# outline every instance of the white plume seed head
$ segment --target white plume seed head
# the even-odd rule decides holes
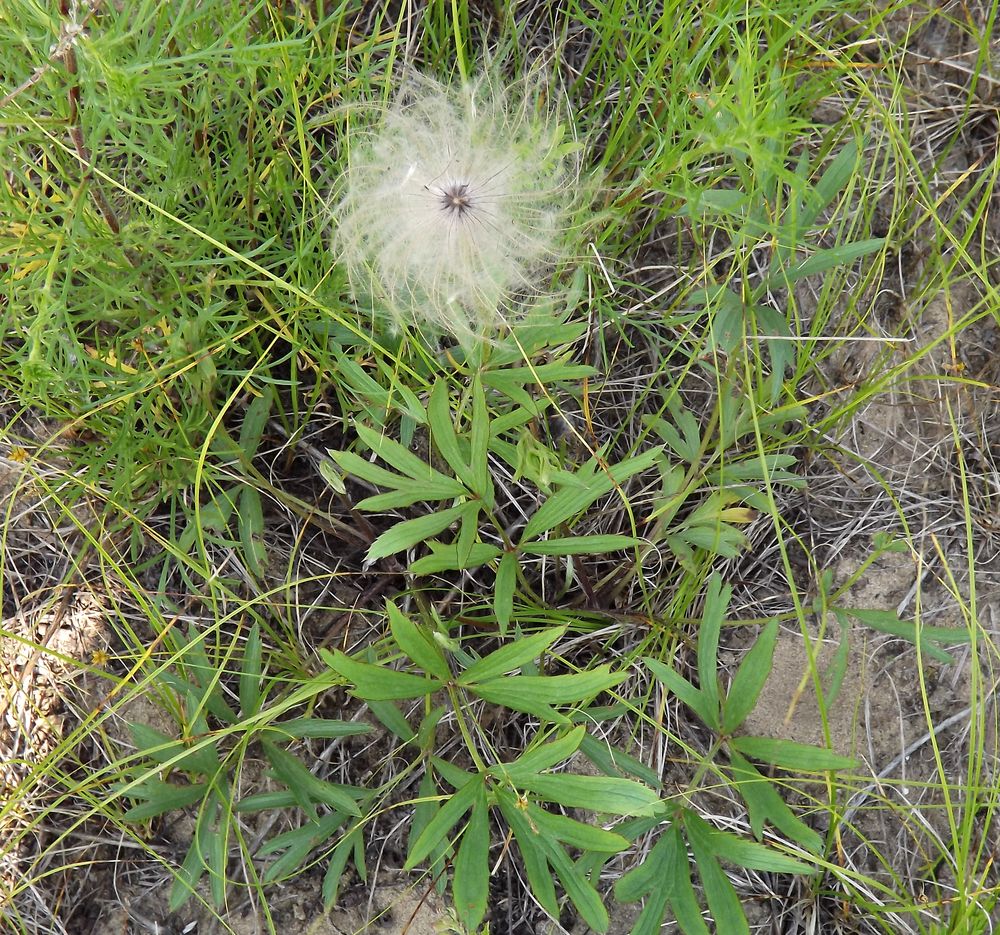
[[[336,247],[356,295],[368,293],[399,324],[425,325],[458,336],[489,336],[532,294],[541,272],[557,260],[563,251],[577,173],[575,146],[566,144],[556,111],[543,103],[542,84],[529,80],[504,89],[496,79],[483,75],[466,84],[451,87],[417,74],[406,81],[380,121],[359,141],[353,141],[334,214]]]

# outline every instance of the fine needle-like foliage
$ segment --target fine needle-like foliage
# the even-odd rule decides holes
[[[567,144],[559,112],[549,104],[544,84],[537,76],[506,87],[496,68],[465,83],[445,84],[416,72],[407,78],[390,105],[359,142],[352,144],[341,183],[340,199],[333,209],[336,250],[359,300],[370,295],[376,313],[386,313],[399,325],[426,325],[452,335],[489,335],[532,293],[540,273],[561,257],[567,245],[566,228],[575,189],[575,143]]]

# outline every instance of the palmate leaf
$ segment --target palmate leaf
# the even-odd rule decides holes
[[[340,651],[321,650],[321,655],[328,666],[351,683],[351,692],[366,701],[388,701],[415,698],[430,694],[442,687],[442,681],[363,662],[352,659]]]
[[[723,733],[729,734],[740,726],[756,705],[760,694],[771,671],[778,632],[778,624],[775,619],[767,624],[754,644],[744,657],[733,679],[724,703],[721,727]]]
[[[769,780],[735,750],[730,750],[730,764],[733,788],[738,792],[747,804],[752,832],[757,840],[761,840],[765,821],[769,821],[773,826],[810,853],[820,854],[823,844],[822,837],[796,817]]]
[[[547,499],[529,519],[522,533],[521,546],[525,546],[531,540],[580,514],[602,496],[606,494],[632,476],[655,465],[662,449],[658,446],[610,467],[602,467],[593,459],[577,471],[576,478],[586,482],[585,486],[565,486]]]
[[[434,541],[427,543],[432,553],[409,564],[409,571],[416,575],[426,575],[439,573],[443,571],[480,567],[504,554],[499,547],[484,543],[474,543],[465,555],[460,555],[458,544],[443,545]]]
[[[262,671],[262,648],[259,624],[255,623],[251,628],[247,638],[240,675],[238,696],[240,701],[240,712],[245,717],[250,717],[258,712],[262,698],[260,690]]]
[[[582,850],[610,854],[618,853],[629,846],[627,839],[620,835],[544,809],[529,801],[526,807],[526,812],[532,824],[541,833],[570,847]]]
[[[535,660],[550,646],[557,642],[567,630],[566,626],[548,628],[531,636],[514,640],[467,667],[459,678],[459,684],[470,686],[477,683],[494,679]]]
[[[360,817],[361,811],[355,799],[360,797],[360,792],[352,795],[332,783],[320,779],[312,774],[309,770],[298,758],[265,739],[262,744],[275,776],[292,792],[299,804],[308,815],[315,819],[317,815],[314,803],[323,803],[345,814]]]
[[[455,860],[452,893],[457,913],[468,931],[473,932],[477,930],[485,915],[489,893],[489,859],[490,843],[488,810],[484,788],[479,784],[473,803],[469,821],[464,831]]]
[[[710,912],[716,925],[717,931],[735,935],[750,935],[750,930],[737,893],[717,860],[714,850],[711,825],[688,810],[684,815],[684,824]]]
[[[478,513],[479,507],[478,501],[458,505],[398,523],[377,537],[370,547],[366,555],[366,561],[371,562],[408,549],[421,542],[442,532],[458,520],[463,519],[471,508]]]
[[[562,847],[554,841],[545,837],[540,837],[542,847],[545,851],[549,862],[584,922],[595,932],[602,933],[607,932],[610,922],[609,915],[596,889],[583,875]]]
[[[428,424],[434,444],[454,473],[455,477],[471,490],[475,484],[472,469],[463,456],[452,420],[449,403],[447,386],[444,380],[438,378],[431,392],[428,407]]]
[[[426,472],[425,476],[415,478],[398,474],[384,468],[351,451],[341,451],[329,450],[328,455],[346,472],[378,486],[406,491],[413,490],[427,490],[427,495],[424,499],[430,500],[447,499],[459,496],[466,492],[464,487],[456,480],[433,470],[429,465],[424,465]]]
[[[713,573],[708,582],[702,617],[698,632],[697,663],[700,690],[709,709],[714,712],[719,710],[720,702],[718,679],[718,648],[722,622],[732,594],[732,589],[727,585],[723,585],[721,577],[717,573]],[[718,723],[709,726],[717,727]]]
[[[451,679],[451,672],[447,661],[439,646],[397,608],[393,602],[389,601],[386,606],[392,635],[399,649],[413,662],[428,674],[444,681]]]
[[[972,640],[968,629],[923,625],[917,626],[916,621],[900,619],[894,611],[876,609],[842,608],[843,612],[856,619],[865,625],[880,632],[891,634],[907,640],[915,645],[919,645],[922,652],[939,661],[946,663],[954,661],[948,653],[932,643],[938,643],[946,645],[966,645]]]
[[[673,909],[673,916],[684,935],[709,935],[709,929],[703,920],[691,879],[691,867],[678,822],[674,821],[662,833],[642,864],[623,875],[615,886],[615,897],[623,902],[633,902],[645,897],[645,905],[631,935],[657,935],[669,909]]]
[[[207,783],[197,783],[181,786],[154,778],[147,780],[140,785],[129,790],[128,795],[134,799],[144,799],[144,803],[128,809],[123,816],[126,821],[135,822],[144,821],[167,812],[184,808],[204,798],[210,788]]]
[[[361,826],[355,829],[342,837],[333,850],[323,882],[322,891],[325,909],[329,910],[337,901],[340,883],[349,860],[357,847],[363,848],[363,838]]]
[[[587,809],[601,813],[622,816],[653,816],[663,809],[659,793],[632,780],[610,777],[579,775],[571,773],[544,774],[520,775],[517,781],[518,786],[546,800],[566,807]]]
[[[551,538],[546,540],[530,542],[519,547],[521,551],[531,554],[550,556],[566,556],[584,554],[599,554],[631,548],[639,544],[641,540],[630,536],[610,534],[606,535],[589,535]]]
[[[599,895],[578,865],[573,862],[551,830],[564,827],[557,822],[546,826],[544,830],[534,822],[541,809],[519,800],[503,789],[497,789],[495,794],[497,802],[514,835],[532,892],[542,907],[555,918],[560,917],[553,879],[556,875],[581,917],[594,932],[605,932],[609,924],[608,914]]]
[[[582,725],[566,732],[561,738],[539,745],[529,750],[512,762],[489,768],[490,774],[499,777],[506,777],[516,785],[519,779],[539,773],[563,762],[573,755],[583,742],[587,729]]]
[[[712,707],[704,693],[693,685],[685,678],[665,664],[657,660],[649,658],[643,660],[656,678],[670,691],[674,694],[698,716],[706,726],[717,728],[719,724],[719,713],[717,707]]]
[[[463,817],[484,794],[483,777],[478,775],[471,778],[449,798],[447,802],[440,808],[415,840],[411,840],[404,870],[411,870],[423,861],[445,838]]]
[[[517,556],[512,552],[508,552],[503,555],[498,566],[494,588],[494,611],[500,631],[501,636],[505,636],[512,616],[518,566]]]
[[[439,483],[454,480],[435,469],[416,455],[410,449],[384,434],[375,431],[361,423],[356,423],[356,430],[361,441],[384,461],[414,480],[419,481],[429,480]]]
[[[558,723],[568,723],[568,719],[554,709],[551,705],[566,704],[590,698],[618,684],[627,677],[627,673],[611,673],[607,664],[588,671],[574,674],[553,676],[517,676],[494,679],[466,686],[470,692],[487,701]]]
[[[553,880],[554,876],[550,870],[545,850],[542,846],[538,829],[530,824],[526,816],[526,810],[510,793],[503,790],[497,790],[496,797],[502,813],[513,833],[521,854],[528,882],[533,894],[544,910],[556,919],[560,914]]]
[[[836,267],[845,265],[863,256],[876,252],[884,246],[886,238],[874,238],[816,251],[797,266],[780,272],[777,277],[780,284],[784,286],[811,275],[815,275]]]
[[[746,756],[761,760],[786,769],[813,772],[856,768],[858,764],[857,760],[842,756],[829,749],[783,739],[742,736],[730,739],[731,746]]]
[[[428,502],[439,500],[451,500],[466,493],[462,488],[457,494],[454,485],[440,485],[429,482],[420,482],[402,479],[392,491],[367,497],[357,502],[357,509],[368,511],[382,511],[407,507],[417,503]]]

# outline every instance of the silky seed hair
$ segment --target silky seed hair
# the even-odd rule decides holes
[[[339,183],[339,200],[333,209],[335,248],[357,299],[401,326],[415,326],[459,336],[490,337],[524,310],[539,290],[542,275],[564,255],[577,175],[576,147],[566,145],[565,124],[537,75],[505,87],[492,70],[466,83],[447,85],[420,74],[410,76],[377,121],[360,137],[351,132],[348,166]]]

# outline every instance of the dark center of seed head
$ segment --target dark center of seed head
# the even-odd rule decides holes
[[[442,191],[441,196],[441,202],[442,206],[445,211],[461,215],[465,213],[471,206],[471,199],[468,194],[468,184],[461,184],[452,186]]]

